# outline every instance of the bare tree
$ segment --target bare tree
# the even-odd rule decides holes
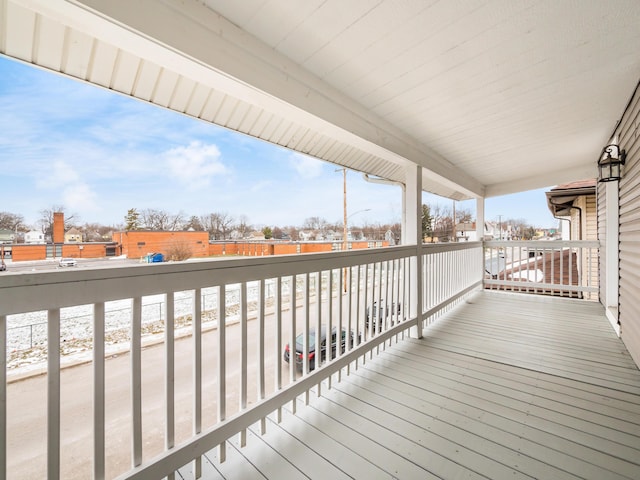
[[[140,219],[145,228],[152,230],[165,231],[172,231],[181,230],[184,222],[184,213],[180,212],[175,215],[163,210],[153,209],[145,209],[140,214]]]
[[[24,228],[24,217],[21,215],[8,212],[0,212],[0,229],[12,230],[12,231],[16,232],[20,229]]]
[[[64,230],[66,231],[81,220],[77,214],[69,214],[64,206],[60,205],[53,205],[52,208],[40,210],[40,218],[38,222],[42,230],[45,235],[51,236],[53,232],[53,227],[54,213],[64,213]]]
[[[234,220],[228,213],[222,213],[211,213],[201,216],[199,220],[204,230],[208,232],[211,239],[218,240],[226,240],[231,230]]]
[[[447,241],[455,236],[453,225],[452,213],[451,208],[437,204],[429,206],[429,209],[433,225],[433,235],[443,241]]]
[[[519,218],[517,219],[508,219],[504,221],[504,225],[510,225],[512,230],[512,239],[531,240],[535,234],[535,230],[525,219]]]
[[[313,231],[316,235],[326,236],[327,231],[329,228],[329,224],[324,218],[315,216],[313,217],[308,217],[304,222],[303,227],[305,230],[309,230]]]
[[[206,230],[197,216],[191,216],[185,227],[187,230],[192,229],[195,231],[204,231]]]
[[[189,259],[193,254],[191,246],[188,242],[184,241],[176,241],[169,246],[167,250],[167,254],[168,260],[175,261],[181,261]]]
[[[456,209],[456,224],[459,223],[472,223],[474,220],[473,215],[469,209],[463,209],[465,208],[461,209]]]
[[[183,227],[186,222],[186,214],[182,211],[180,211],[176,214],[170,215],[168,223],[168,230],[173,231],[178,231],[183,230]]]

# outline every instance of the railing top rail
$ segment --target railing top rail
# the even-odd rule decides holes
[[[596,248],[600,248],[600,242],[597,240],[579,240],[563,241],[557,240],[551,241],[529,240],[531,241],[519,240],[489,240],[484,242],[485,247],[501,247],[505,246],[534,247],[541,249],[552,249],[576,247]]]
[[[428,243],[422,244],[423,249],[423,253],[427,254],[448,251],[456,251],[468,249],[477,248],[482,246],[482,242],[478,241],[468,242],[457,242],[435,243]]]
[[[197,288],[203,288],[322,271],[409,257],[416,254],[415,245],[357,250],[345,252],[315,253],[261,257],[228,258],[198,261],[139,265],[90,270],[81,270],[18,274],[0,277],[0,307],[4,315],[95,303]]]

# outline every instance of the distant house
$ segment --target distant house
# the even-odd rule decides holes
[[[546,193],[548,206],[554,217],[569,221],[569,229],[563,229],[563,240],[597,240],[598,236],[597,229],[597,220],[596,179],[586,179],[556,186]],[[591,262],[597,262],[598,258],[593,258],[591,253],[585,249],[578,261],[578,265],[587,265]],[[598,285],[598,278],[595,273],[592,278],[582,278],[583,285],[589,284]],[[588,298],[597,299],[597,294],[591,292],[584,295]]]
[[[46,243],[45,234],[40,231],[32,230],[24,234],[24,244],[42,244]]]
[[[5,229],[0,229],[0,243],[13,243],[15,240],[15,233],[13,230]]]
[[[477,241],[476,222],[464,222],[456,224],[455,228],[456,234],[456,241],[460,242],[463,241]]]
[[[485,221],[484,225],[483,240],[511,240],[513,231],[511,226],[507,224],[501,224],[498,222]],[[456,241],[460,242],[469,241],[478,241],[477,237],[476,222],[463,222],[456,224],[455,228],[456,236]]]
[[[252,241],[265,240],[265,236],[263,232],[259,231],[253,231],[248,235],[247,239]]]
[[[546,193],[548,207],[554,217],[568,221],[569,229],[563,229],[563,240],[597,240],[596,179],[589,179],[569,183],[556,186]]]
[[[301,241],[309,241],[314,239],[314,233],[310,231],[299,231],[298,236]]]
[[[64,235],[64,242],[67,243],[78,243],[82,242],[82,233],[78,230],[75,228],[70,228]]]

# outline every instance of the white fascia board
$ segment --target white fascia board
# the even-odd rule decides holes
[[[375,115],[321,80],[195,0],[137,0],[134,4],[129,0],[21,0],[22,5],[131,53],[204,84],[309,127],[328,136],[400,165],[415,163],[475,195],[484,195],[484,186],[431,149]]]

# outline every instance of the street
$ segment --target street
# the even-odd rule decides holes
[[[8,478],[15,479],[45,478],[46,474],[46,376],[42,375],[8,384],[7,395],[8,441]],[[92,364],[85,364],[61,370],[61,477],[69,480],[90,478],[92,474],[93,443],[92,426]],[[130,374],[129,353],[107,358],[106,365],[106,448],[107,478],[111,478],[130,468],[131,436]],[[162,452],[164,444],[164,343],[144,348],[142,354],[143,454],[145,461]],[[193,371],[192,336],[175,340],[175,365],[176,445],[192,435],[193,411]],[[203,430],[217,423],[216,397],[217,393],[217,330],[210,330],[202,335]],[[235,324],[227,326],[227,418],[238,410],[239,399],[240,325]],[[265,369],[267,394],[274,391],[275,373],[273,367],[276,355],[282,355],[284,346],[290,337],[291,315],[289,311],[283,313],[281,341],[275,338],[274,315],[265,318]],[[250,403],[256,399],[257,386],[256,355],[257,321],[251,319],[248,323],[248,397]],[[289,383],[289,365],[283,362],[282,371],[282,385]]]
[[[78,262],[76,267],[60,267],[59,262],[60,258],[31,261],[21,261],[13,262],[11,259],[5,258],[5,263],[7,267],[6,271],[0,273],[0,275],[7,275],[30,272],[66,271],[68,269],[77,269],[92,268],[90,269],[121,267],[140,264],[140,261],[136,259],[127,259],[123,257],[110,257],[108,258],[81,258],[77,259]]]

